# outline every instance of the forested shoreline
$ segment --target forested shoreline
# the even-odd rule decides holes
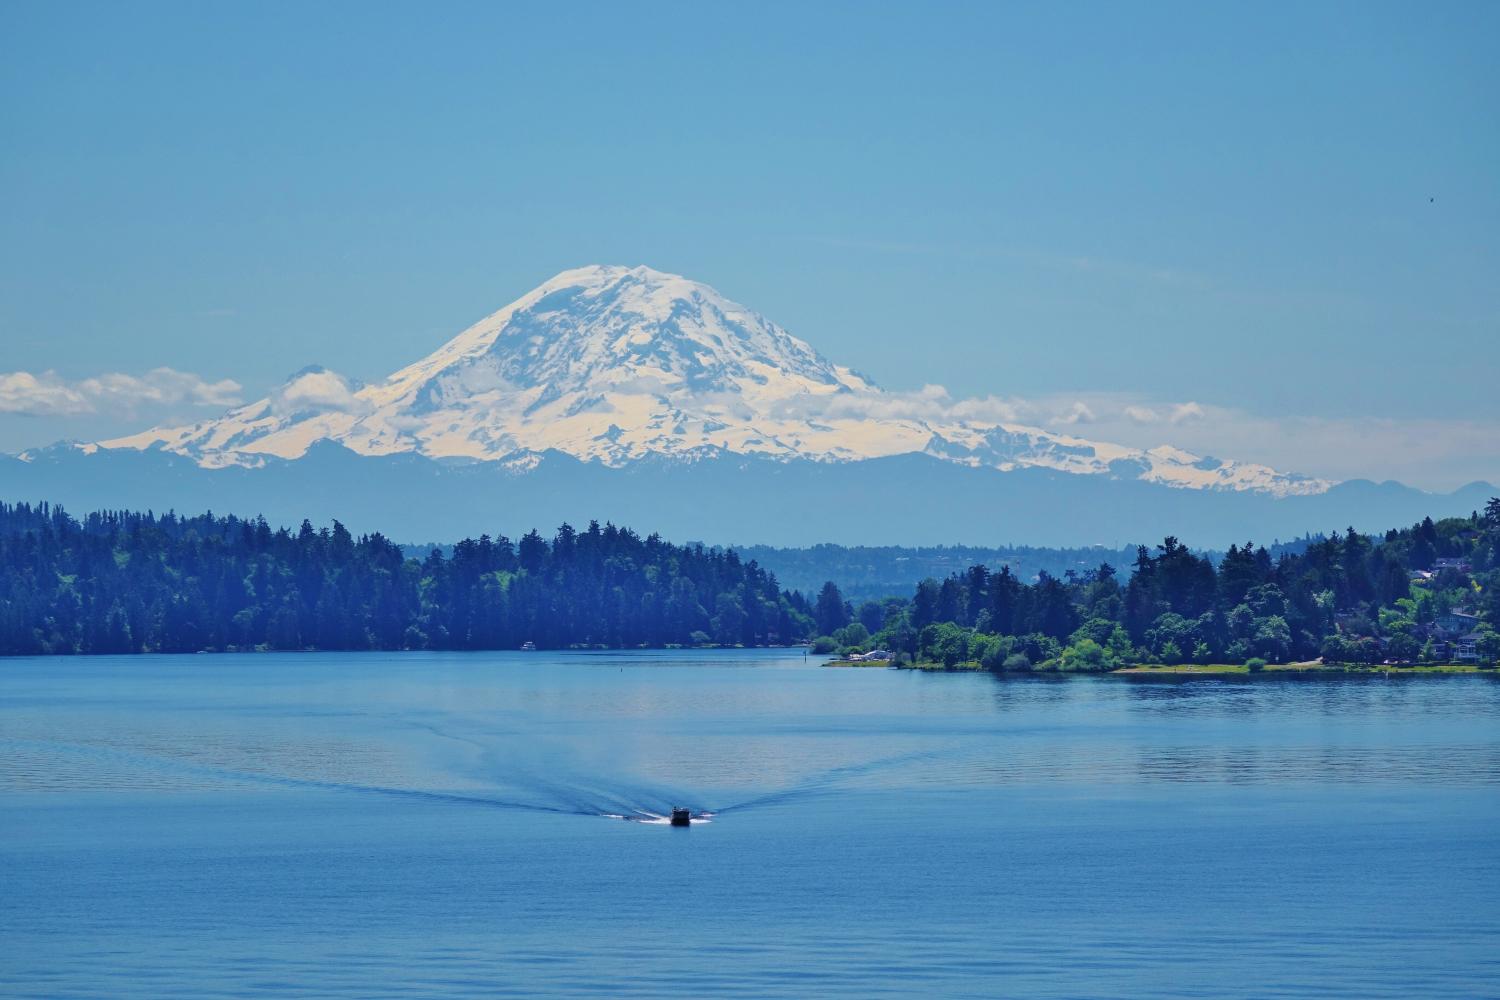
[[[54,505],[0,504],[0,655],[230,650],[514,649],[528,642],[540,648],[696,645],[765,645],[805,641],[812,633],[811,617],[799,594],[781,592],[773,575],[731,553],[677,545],[597,522],[580,532],[565,524],[550,541],[533,530],[514,542],[505,537],[469,539],[420,560],[403,558],[400,548],[379,533],[354,536],[338,522],[318,530],[305,520],[297,531],[271,528],[263,519],[99,511],[77,520]]]
[[[1232,546],[1217,563],[1168,538],[1153,550],[1140,546],[1127,577],[1110,564],[1059,578],[1042,572],[1032,584],[1018,580],[1006,567],[993,574],[983,566],[920,583],[912,597],[851,605],[828,583],[815,603],[820,650],[849,656],[877,650],[892,662],[1008,670],[1104,671],[1144,664],[1247,664],[1250,668],[1320,658],[1328,663],[1405,665],[1460,662],[1486,667],[1500,661],[1500,503],[1498,497],[1470,517],[1430,520],[1380,536],[1338,531],[1278,558],[1253,543]]]
[[[888,662],[1021,670],[1105,671],[1140,664],[1280,663],[1317,658],[1344,663],[1495,663],[1500,655],[1500,498],[1481,514],[1422,523],[1378,536],[1339,531],[1277,556],[1253,543],[1233,546],[1216,562],[1168,538],[1153,550],[1141,546],[1127,572],[1106,563],[1087,571],[1022,581],[1005,566],[993,573],[984,565],[917,584],[911,596],[850,603],[831,581],[814,597],[780,587],[774,574],[732,550],[680,545],[596,521],[581,532],[564,523],[549,540],[533,530],[517,540],[482,535],[414,559],[380,533],[353,536],[343,525],[273,529],[264,519],[106,511],[76,519],[57,506],[0,503],[0,655],[277,650],[513,649],[784,645],[811,642],[819,652],[883,653]]]

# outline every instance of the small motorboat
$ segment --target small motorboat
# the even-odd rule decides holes
[[[535,651],[537,647],[533,641],[526,641],[521,644],[520,649],[522,651]]]
[[[680,807],[673,807],[671,811],[670,825],[676,827],[688,827],[691,823],[691,813],[688,808]]]

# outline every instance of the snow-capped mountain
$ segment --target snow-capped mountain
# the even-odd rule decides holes
[[[321,367],[303,369],[268,396],[215,419],[101,442],[103,449],[160,449],[191,458],[204,467],[257,466],[271,458],[300,459],[317,441],[335,442],[361,455],[417,454],[431,458],[498,462],[521,473],[550,450],[614,468],[650,457],[692,460],[728,455],[839,463],[918,453],[975,468],[1038,468],[1200,489],[1250,491],[1275,496],[1321,494],[1333,484],[1255,465],[1207,459],[1167,446],[1146,450],[1086,440],[1015,423],[955,416],[949,406],[918,411],[849,368],[834,363],[769,320],[698,282],[642,267],[592,266],[563,272],[455,337],[435,352],[375,384],[362,385]]]

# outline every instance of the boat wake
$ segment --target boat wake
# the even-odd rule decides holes
[[[504,809],[525,810],[560,814],[599,815],[603,813],[542,803],[510,800],[478,794],[379,785],[287,775],[198,763],[151,754],[89,744],[44,740],[6,740],[4,744],[86,756],[96,760],[166,771],[181,775],[281,787],[364,793]]]
[[[717,813],[742,812],[747,810],[774,806],[815,796],[837,792],[850,780],[913,763],[947,756],[953,753],[953,749],[943,749],[905,753],[838,767],[814,774],[793,785],[736,803],[719,807]]]
[[[612,779],[604,783],[586,781],[570,782],[542,778],[492,760],[485,760],[486,777],[520,794],[510,795],[418,788],[282,774],[246,767],[235,767],[83,742],[8,739],[0,744],[19,750],[88,758],[99,764],[111,764],[168,775],[268,786],[383,796],[451,805],[599,818],[648,825],[671,825],[673,806],[699,798],[685,790]],[[695,825],[710,822],[719,815],[775,806],[836,791],[848,780],[939,755],[937,751],[896,755],[834,768],[811,775],[797,784],[729,804],[690,808],[690,822]],[[425,726],[446,739],[459,739],[490,756],[489,750],[481,743]]]

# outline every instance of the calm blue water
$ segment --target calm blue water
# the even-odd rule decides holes
[[[809,667],[798,652],[195,656],[0,661],[0,995],[36,997],[242,997],[586,996],[1475,997],[1500,995],[1500,684],[1484,678],[1259,682],[1012,678]],[[689,830],[607,817],[659,814],[675,802],[716,814]]]

